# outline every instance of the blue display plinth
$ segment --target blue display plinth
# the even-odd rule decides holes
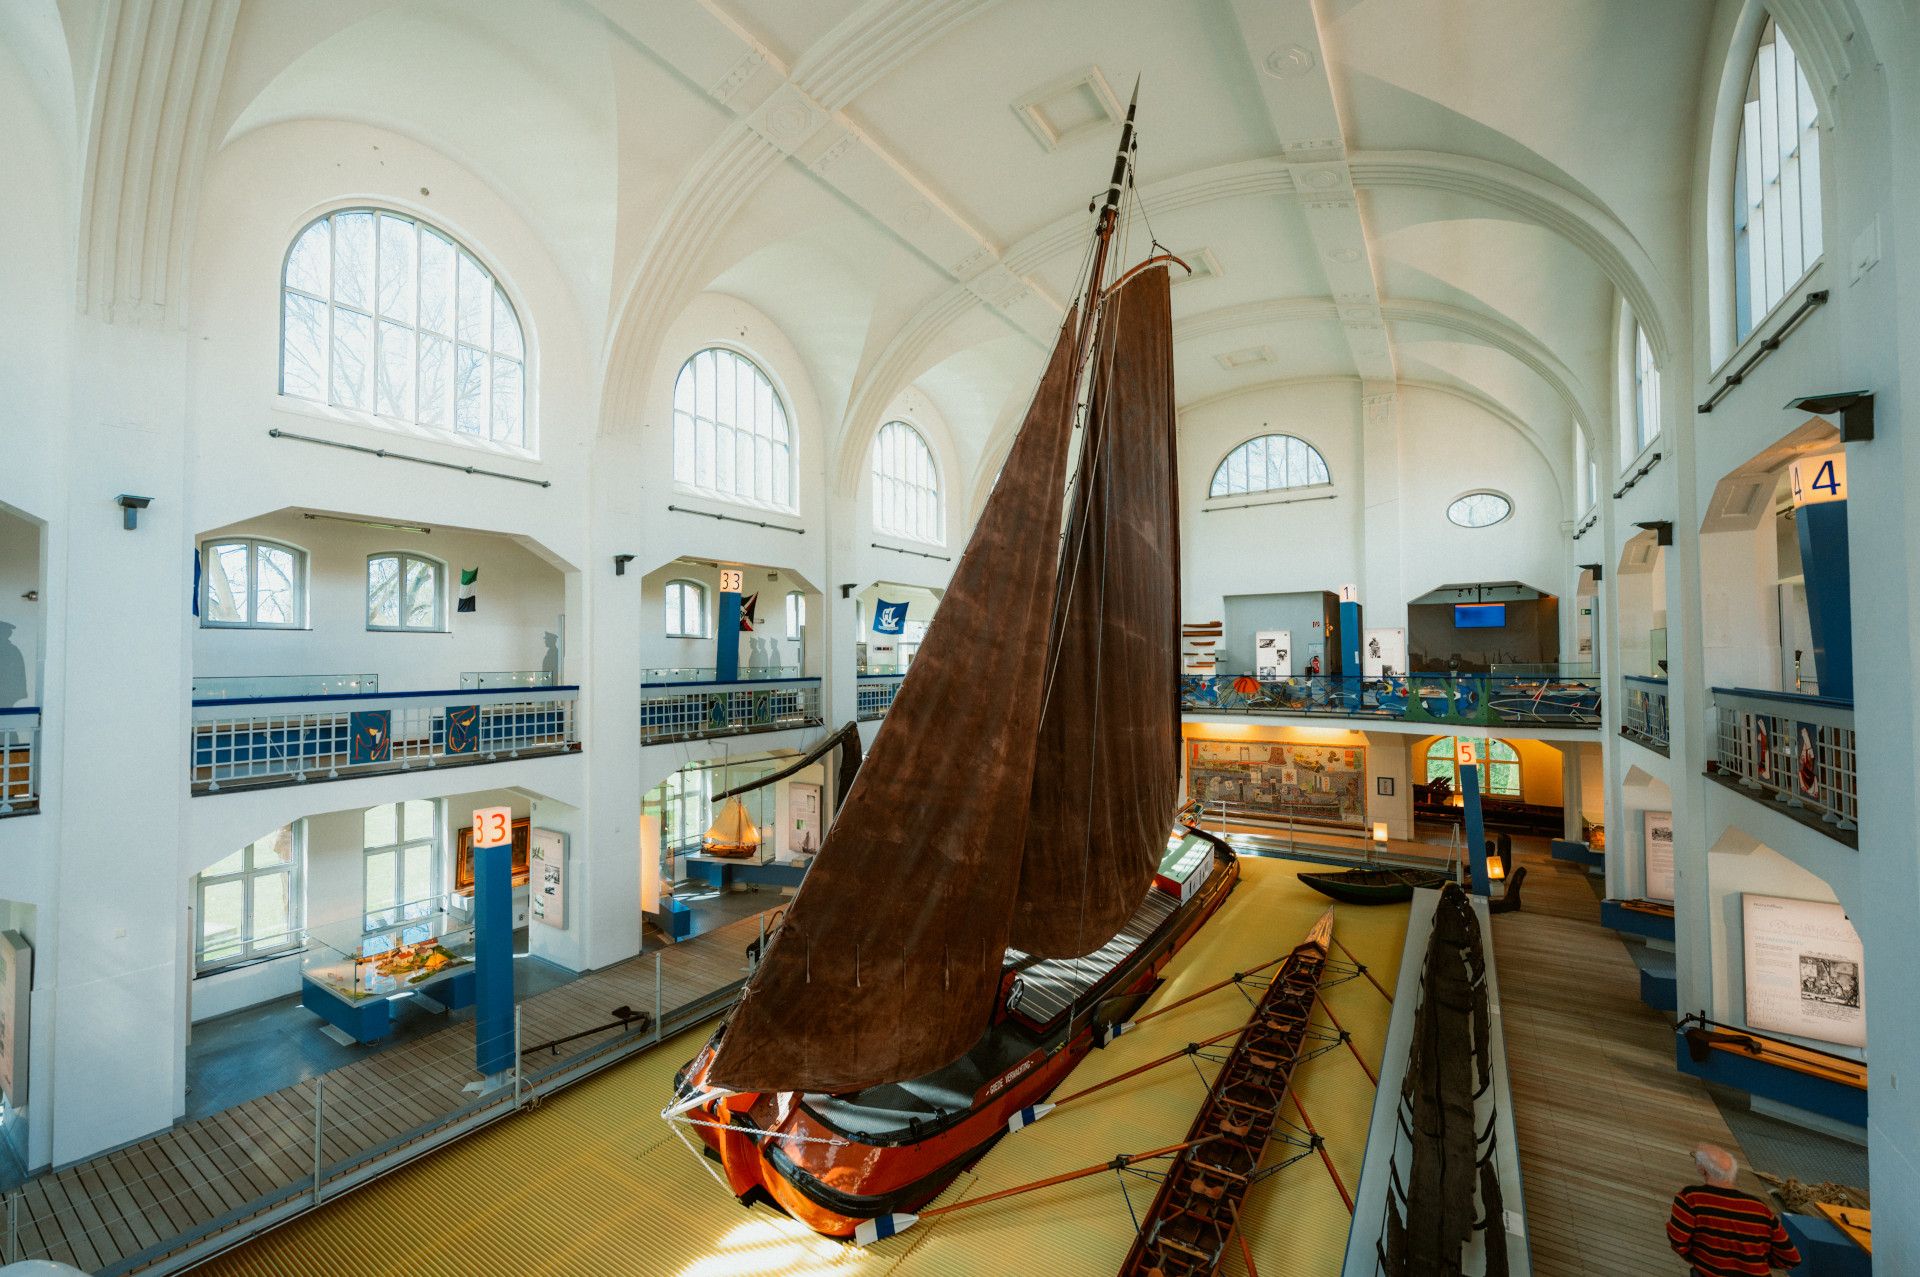
[[[1674,917],[1627,908],[1625,902],[1618,900],[1602,900],[1601,905],[1601,925],[1618,932],[1638,935],[1651,939],[1673,942],[1675,937],[1675,922]]]
[[[302,978],[301,1005],[363,1045],[378,1041],[392,1033],[396,1003],[403,998],[392,995],[349,998],[333,991],[323,983],[309,976]],[[412,997],[422,1005],[432,1002],[449,1011],[463,1009],[474,1004],[475,972],[471,965],[463,967],[413,989]]]
[[[669,936],[676,941],[688,938],[692,932],[692,912],[684,902],[669,898],[664,911],[664,919]]]
[[[1781,1216],[1783,1225],[1803,1258],[1803,1264],[1793,1270],[1794,1277],[1872,1277],[1872,1258],[1826,1219],[1816,1216],[1786,1213]]]
[[[775,862],[765,863],[749,860],[734,861],[716,858],[687,857],[685,863],[692,878],[724,889],[737,883],[786,887],[799,887],[808,865]]]
[[[1604,852],[1592,850],[1586,843],[1555,839],[1550,842],[1550,854],[1553,859],[1568,861],[1585,865],[1591,868],[1604,868]]]
[[[1685,1036],[1675,1035],[1676,1063],[1682,1072],[1794,1108],[1862,1128],[1867,1124],[1868,1098],[1866,1090],[1792,1070],[1766,1060],[1754,1058],[1738,1051],[1709,1050],[1705,1062],[1695,1063],[1690,1056]]]

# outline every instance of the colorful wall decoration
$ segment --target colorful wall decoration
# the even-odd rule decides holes
[[[1188,740],[1188,798],[1202,802],[1209,811],[1218,811],[1224,802],[1226,813],[1259,819],[1308,821],[1366,828],[1365,748],[1361,746],[1237,741],[1192,738]]]

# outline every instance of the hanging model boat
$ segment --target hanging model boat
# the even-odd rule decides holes
[[[763,840],[741,798],[735,796],[730,798],[703,837],[702,852],[711,856],[734,858],[745,858],[758,854]]]
[[[1408,902],[1416,889],[1437,889],[1454,879],[1446,873],[1432,870],[1377,868],[1362,868],[1328,873],[1303,872],[1296,875],[1300,882],[1339,902],[1366,905]]]
[[[1111,1034],[1152,990],[1162,967],[1221,904],[1239,876],[1232,850],[1198,829],[1168,830],[1180,777],[1178,524],[1168,261],[1157,255],[1107,283],[1107,259],[1131,172],[1134,107],[1130,104],[1110,185],[1099,204],[1085,297],[1066,317],[1027,414],[928,634],[807,877],[732,1012],[678,1077],[666,1118],[691,1121],[741,1201],[767,1201],[829,1236],[930,1200]],[[1066,500],[1069,459],[1077,419],[1082,427],[1070,503]]]

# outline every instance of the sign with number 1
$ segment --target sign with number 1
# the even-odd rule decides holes
[[[476,809],[472,816],[472,841],[475,848],[491,847],[510,844],[512,836],[512,810],[509,806]]]

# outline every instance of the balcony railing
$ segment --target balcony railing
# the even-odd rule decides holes
[[[548,688],[488,691],[476,689],[347,695],[195,699],[193,706],[191,789],[197,794],[263,785],[344,779],[362,775],[486,762],[580,749],[576,717],[577,685]]]
[[[718,673],[716,667],[654,667],[643,670],[643,686],[670,683],[709,683],[717,681]],[[749,666],[740,668],[737,673],[740,680],[763,681],[781,679],[798,679],[804,674],[800,666]]]
[[[1852,832],[1858,828],[1857,758],[1852,701],[1763,690],[1714,688],[1713,704],[1716,726],[1716,774],[1839,832]]]
[[[37,707],[0,708],[0,817],[30,814],[39,810],[39,743],[41,710]]]
[[[862,673],[857,677],[856,694],[856,718],[861,721],[871,721],[883,718],[893,702],[905,673]]]
[[[471,689],[494,690],[509,688],[549,688],[555,686],[558,680],[550,670],[512,670],[508,671],[466,671],[460,675],[460,687],[464,690]]]
[[[1275,714],[1384,719],[1445,724],[1591,726],[1600,722],[1600,682],[1591,676],[1561,677],[1477,674],[1419,674],[1385,677],[1307,675],[1273,679],[1244,675],[1183,675],[1182,704],[1187,711],[1204,713]]]
[[[643,745],[821,726],[821,687],[819,678],[756,678],[733,682],[647,682],[642,687],[640,738]]]
[[[1667,678],[1627,675],[1624,679],[1624,701],[1620,718],[1620,730],[1622,735],[1663,753],[1669,749],[1669,703]]]
[[[195,702],[218,700],[255,699],[276,697],[289,699],[376,693],[380,691],[379,676],[374,674],[291,674],[287,675],[197,677],[192,680],[191,693]]]

